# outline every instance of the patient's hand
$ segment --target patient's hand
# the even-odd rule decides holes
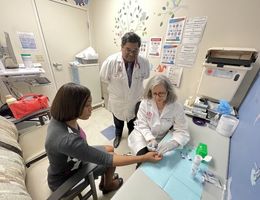
[[[149,152],[145,154],[144,157],[144,161],[155,162],[156,162],[160,161],[163,157],[164,156],[160,155],[156,152]]]

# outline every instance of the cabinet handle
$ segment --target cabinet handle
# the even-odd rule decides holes
[[[54,67],[59,71],[61,71],[63,66],[61,65],[63,64],[54,62],[53,64],[53,68]]]

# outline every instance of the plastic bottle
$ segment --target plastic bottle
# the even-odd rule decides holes
[[[13,97],[13,96],[9,94],[10,95],[6,95],[6,103],[9,105],[15,102],[16,100],[17,102],[17,99]]]
[[[200,164],[204,157],[207,156],[207,145],[202,143],[201,143],[197,146],[196,150],[196,154],[193,160],[192,166],[191,169],[191,175],[194,176],[195,176],[198,170]]]
[[[24,64],[24,66],[28,68],[33,67],[33,64],[31,54],[21,54],[22,59]]]
[[[198,168],[202,160],[202,157],[199,155],[195,155],[194,159],[193,160],[191,171],[191,175],[194,176],[195,176],[198,170]]]

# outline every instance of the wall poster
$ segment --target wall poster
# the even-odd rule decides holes
[[[180,17],[178,18],[170,18],[168,22],[168,25],[166,35],[166,40],[165,38],[166,43],[181,43],[182,38],[183,30],[185,23],[185,17]]]
[[[164,45],[163,46],[162,54],[161,59],[161,63],[169,65],[171,65],[175,64],[176,57],[176,53],[177,49],[178,46],[173,44],[166,44]]]
[[[195,63],[198,51],[198,46],[196,45],[182,45],[179,51],[177,58],[177,62],[178,66],[192,67],[194,64]]]
[[[189,18],[186,20],[185,28],[184,30],[182,43],[187,44],[197,44],[200,42],[203,35],[204,31],[207,21],[207,17],[205,16],[201,17],[197,17]]]
[[[147,55],[149,43],[147,40],[142,40],[140,48],[139,55],[143,57],[147,57]]]
[[[180,86],[181,76],[182,78],[183,68],[181,67],[173,66],[169,66],[171,67],[168,67],[168,69],[167,73],[168,77],[173,85],[176,87],[179,87]]]
[[[21,45],[22,49],[36,49],[36,45],[34,33],[30,32],[17,32],[17,34],[19,38]]]
[[[160,57],[161,50],[162,38],[160,37],[153,37],[150,39],[149,52],[149,56]]]

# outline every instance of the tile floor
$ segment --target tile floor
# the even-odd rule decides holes
[[[113,125],[113,119],[112,115],[106,108],[102,107],[98,107],[93,110],[91,117],[87,120],[79,120],[79,124],[84,130],[87,136],[88,143],[91,145],[113,145],[113,139],[109,140],[100,132],[109,126]],[[44,148],[44,143],[47,125],[43,126],[36,126],[35,128],[35,123],[21,123],[18,127],[20,134],[25,134],[22,136],[26,137],[30,132],[41,131],[43,136],[37,144],[37,147],[31,145],[29,149],[34,149],[33,152],[38,152]],[[115,152],[119,154],[124,154],[130,151],[127,145],[127,140],[128,132],[126,124],[123,133],[121,142],[118,148],[115,149]],[[117,167],[116,172],[123,178],[125,182],[135,170],[135,164],[132,165]],[[96,180],[97,191],[99,200],[108,200],[112,198],[116,191],[103,195],[101,191],[97,188],[100,180]],[[93,198],[91,196],[90,200]]]
[[[113,145],[113,140],[109,140],[100,132],[109,126],[113,125],[113,119],[112,115],[108,110],[103,107],[100,107],[93,110],[92,113],[91,117],[87,120],[84,121],[82,120],[79,121],[80,126],[83,128],[86,133],[88,142],[91,145]],[[130,151],[127,145],[127,141],[128,131],[125,124],[125,126],[121,142],[118,148],[115,149],[115,152],[119,154],[124,154],[129,152]],[[130,175],[134,172],[135,168],[135,164],[133,165],[117,167],[116,172],[126,181]],[[97,189],[98,195],[98,199],[102,200],[106,200],[111,199],[115,192],[112,192],[108,194],[104,195],[99,191],[98,186],[99,180],[96,180]]]

